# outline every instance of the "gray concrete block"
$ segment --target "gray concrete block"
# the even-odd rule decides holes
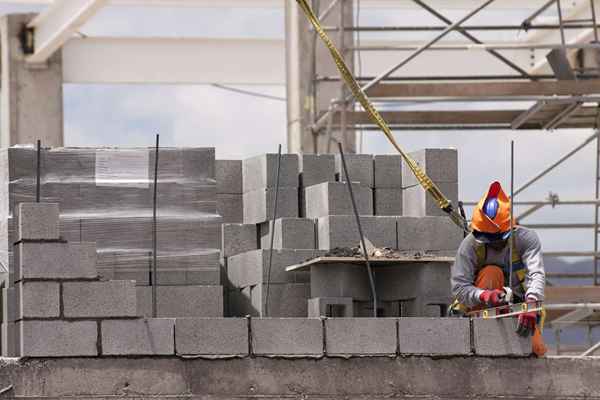
[[[249,355],[248,330],[248,320],[244,318],[177,318],[175,326],[175,341],[177,354],[190,355],[223,356],[245,356]]]
[[[43,318],[60,317],[60,284],[57,282],[20,282],[16,285],[17,295],[17,319],[30,318],[38,317]]]
[[[302,187],[306,187],[325,182],[335,182],[335,156],[332,154],[301,154],[299,157],[300,177],[301,175],[300,186]]]
[[[441,183],[445,182],[454,183],[458,182],[458,158],[456,149],[422,149],[409,154],[435,183]],[[402,170],[404,187],[414,185],[418,183],[414,175],[408,166],[403,161]]]
[[[1,327],[2,337],[2,357],[19,357],[19,342],[17,326],[16,322],[10,322],[6,323],[2,323],[2,329]]]
[[[310,298],[308,301],[308,318],[318,318],[322,316],[326,317],[349,318],[354,317],[353,304],[352,298],[345,297],[343,298]]]
[[[254,224],[222,224],[222,234],[221,249],[223,257],[228,257],[248,251],[258,249],[258,237],[257,226]]]
[[[18,315],[17,310],[18,301],[17,290],[15,286],[11,287],[6,287],[2,288],[2,322],[13,322],[17,320]]]
[[[516,334],[517,322],[517,318],[505,318],[496,320],[475,318],[472,322],[473,324],[473,344],[476,355],[489,356],[527,356],[531,355],[532,351],[531,337],[524,338]]]
[[[351,182],[352,181],[371,188],[374,186],[374,172],[373,155],[365,154],[344,154],[344,156],[350,177]],[[340,182],[346,182],[346,177],[342,168],[341,157],[339,154],[335,154],[336,170],[336,174],[338,174]]]
[[[381,216],[402,216],[402,207],[403,203],[402,196],[402,189],[396,188],[376,188],[374,191],[374,214]]]
[[[157,286],[157,316],[163,318],[202,317],[223,317],[223,286]],[[152,287],[137,287],[137,314],[141,316],[148,317],[152,317]]]
[[[16,323],[19,337],[19,356],[24,357],[61,357],[94,356],[98,356],[97,345],[97,339],[98,337],[96,321],[61,321],[57,320],[49,321],[40,321],[30,320],[28,321],[21,321]]]
[[[243,222],[246,224],[258,224],[272,219],[275,200],[275,188],[268,188],[266,189],[259,189],[249,192],[243,193]],[[298,212],[299,208],[298,201],[298,187],[285,187],[281,186],[279,190],[277,201],[277,218],[286,217],[298,217]]]
[[[235,287],[241,288],[267,282],[269,261],[269,250],[264,249],[239,254],[228,258],[228,277],[231,284]],[[310,281],[310,276],[308,272],[286,272],[285,268],[322,255],[326,252],[317,250],[299,250],[285,249],[283,250],[274,250],[270,274],[269,282],[274,283],[306,283]]]
[[[315,223],[313,219],[297,218],[279,218],[274,221],[275,229],[274,228],[275,235],[273,245],[273,249],[315,249],[316,245],[315,240]],[[268,221],[260,224],[261,248],[266,249],[270,249],[270,234],[273,221]]]
[[[398,247],[401,250],[431,252],[435,253],[442,251],[456,251],[460,245],[463,238],[462,231],[445,215],[440,217],[397,217]]]
[[[398,154],[396,155],[374,155],[374,188],[381,189],[385,188],[388,189],[402,189],[402,170],[403,164],[402,157]]]
[[[274,153],[269,153],[246,159],[242,161],[243,177],[243,192],[245,193],[260,189],[276,187],[276,176],[278,159],[278,155]],[[298,154],[282,154],[279,179],[279,187],[298,187],[299,162]]]
[[[215,168],[217,191],[218,194],[243,194],[242,179],[242,160],[215,160]]]
[[[247,315],[254,316],[258,316],[258,311],[253,309],[251,302],[251,287],[246,287],[242,289],[234,288],[228,291],[229,308],[229,312],[226,316],[233,317],[243,317]]]
[[[368,301],[372,298],[370,288],[368,274],[365,266],[356,264],[333,263],[329,264],[316,264],[311,266],[310,275],[311,292],[309,297],[314,298],[320,297],[324,298],[331,297],[347,297],[356,300]]]
[[[333,215],[319,218],[317,222],[318,232],[318,248],[322,250],[329,250],[338,247],[352,247],[359,246],[361,241],[356,219],[354,215]],[[361,225],[363,233],[368,240],[376,247],[383,247],[396,248],[396,217],[376,216],[361,216]]]
[[[174,330],[175,320],[164,318],[150,318],[148,319],[116,320],[106,320],[101,322],[102,350],[102,355],[174,355]]]
[[[306,283],[293,283],[281,284],[273,283],[269,285],[269,292],[268,301],[269,305],[267,310],[267,284],[258,284],[250,287],[250,292],[252,311],[249,315],[263,317],[290,317],[303,318],[307,317],[307,302],[310,295],[310,284]]]
[[[18,255],[18,262],[15,262],[17,280],[26,279],[62,279],[85,278],[94,278],[97,276],[96,265],[96,247],[94,243],[20,243],[15,248]]]
[[[20,203],[18,207],[18,231],[17,240],[54,240],[59,239],[60,234],[59,229],[59,205],[56,203]]]
[[[470,334],[470,322],[468,318],[400,318],[398,332],[400,353],[404,355],[441,355],[445,356],[454,355],[467,355],[471,353]]]
[[[96,318],[105,317],[133,317],[137,315],[136,304],[136,296],[135,281],[108,281],[104,282],[67,282],[63,283],[63,298],[64,316],[69,318],[86,317]]]
[[[333,318],[325,320],[326,338],[326,355],[395,355],[397,350],[397,340],[396,319],[392,318]]]
[[[320,319],[288,318],[264,318],[262,319],[251,319],[251,326],[252,348],[254,355],[279,355],[302,356],[319,356],[323,355],[323,334],[322,323]]]
[[[328,182],[308,187],[304,190],[306,213],[305,218],[317,218],[332,215],[354,215],[353,209],[348,188],[345,183],[339,182]],[[373,215],[373,196],[372,189],[367,186],[356,184],[352,184],[353,191],[358,211],[360,215]]]
[[[446,216],[445,212],[440,209],[436,201],[420,186],[413,186],[403,190],[403,214],[406,216],[413,216],[417,217],[428,216]],[[454,182],[441,182],[436,184],[442,192],[452,203],[456,208],[458,203],[458,183]]]
[[[224,223],[243,223],[243,194],[217,194],[217,213],[221,216]]]

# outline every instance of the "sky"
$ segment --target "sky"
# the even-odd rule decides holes
[[[286,103],[282,101],[246,96],[207,85],[69,85],[64,85],[64,108],[65,144],[69,146],[94,146],[99,145],[144,146],[153,144],[155,134],[161,134],[161,144],[167,146],[207,146],[216,148],[217,158],[242,158],[266,152],[276,152],[278,144],[286,142]],[[590,131],[523,132],[421,132],[396,132],[396,139],[408,152],[423,148],[457,148],[459,156],[459,198],[467,202],[478,199],[492,180],[499,180],[508,188],[510,172],[510,141],[515,140],[515,188],[519,186],[591,135]],[[144,11],[130,7],[107,7],[81,29],[86,35],[138,35],[282,38],[284,30],[283,10],[221,10],[182,8],[155,8]],[[522,200],[544,200],[550,192],[558,194],[561,200],[592,199],[594,195],[595,146],[593,142],[577,155],[518,197]],[[589,251],[593,249],[593,233],[589,230],[562,230],[558,231],[539,231],[545,249],[549,251],[570,250]],[[545,208],[526,221],[533,223],[546,222],[592,222],[593,206]],[[394,153],[393,149],[380,132],[365,132],[364,152],[376,154]],[[396,15],[365,13],[362,18],[372,23],[401,24]],[[282,98],[286,97],[285,86],[254,86],[248,89]],[[19,6],[0,4],[0,14],[35,10],[34,6]]]

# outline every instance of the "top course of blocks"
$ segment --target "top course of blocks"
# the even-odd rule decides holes
[[[278,155],[274,153],[269,153],[243,160],[242,164],[243,176],[243,192],[245,193],[260,189],[276,187],[277,171]],[[279,178],[279,187],[298,187],[299,161],[297,154],[282,154]]]

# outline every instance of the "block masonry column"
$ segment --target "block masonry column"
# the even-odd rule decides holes
[[[40,139],[44,146],[57,147],[63,146],[62,56],[60,50],[52,55],[46,64],[40,65],[30,65],[26,63],[26,56],[23,51],[20,39],[21,31],[36,14],[13,14],[4,16],[0,20],[1,76],[0,147],[7,147],[18,144],[31,144]]]

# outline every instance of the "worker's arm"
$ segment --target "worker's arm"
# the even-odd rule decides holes
[[[463,241],[458,249],[454,263],[451,270],[452,295],[461,303],[468,307],[472,307],[480,304],[480,296],[483,290],[474,286],[474,275],[477,263],[477,259],[474,248],[473,238],[470,234]]]
[[[541,243],[536,232],[534,230],[519,228],[519,241],[522,261],[526,267],[527,273],[525,280],[525,285],[527,289],[526,293],[526,297],[533,297],[539,301],[544,301],[545,277],[545,270],[543,262]]]

